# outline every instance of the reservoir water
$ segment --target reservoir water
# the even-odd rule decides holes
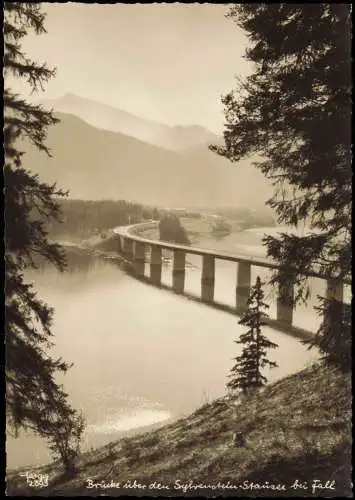
[[[75,364],[61,379],[73,405],[83,410],[88,425],[84,441],[84,449],[101,445],[118,438],[125,432],[140,429],[145,426],[189,413],[207,401],[223,395],[229,371],[239,348],[234,341],[242,331],[237,317],[140,282],[127,275],[116,265],[83,255],[69,258],[69,270],[61,275],[49,267],[29,274],[27,279],[33,282],[40,296],[56,309],[53,328],[56,345],[53,353]],[[265,334],[280,347],[269,354],[280,366],[266,374],[271,382],[299,370],[316,358],[316,352],[310,351],[297,339],[265,327]],[[40,438],[22,433],[17,439],[8,436],[7,445],[7,467],[12,468],[49,462],[49,455],[45,444]],[[234,303],[235,269],[219,263],[216,274],[217,298]],[[200,268],[196,260],[189,269],[186,284],[196,292],[199,286]],[[171,266],[164,267],[164,280],[168,283]]]

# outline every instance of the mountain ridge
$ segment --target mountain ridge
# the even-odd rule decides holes
[[[51,151],[52,159],[38,151],[28,143],[24,142],[22,146],[26,153],[24,157],[24,166],[41,176],[43,180],[51,183],[56,182],[59,188],[70,189],[70,198],[87,199],[123,199],[148,205],[165,206],[222,206],[259,205],[271,195],[270,187],[261,173],[247,161],[242,162],[236,167],[227,160],[211,152],[204,144],[196,146],[193,151],[183,152],[170,151],[148,143],[131,136],[94,127],[75,115],[56,113],[61,122],[53,126],[48,130],[47,144]],[[252,196],[252,192],[258,192],[257,196]]]
[[[121,133],[132,136],[163,148],[173,150],[182,150],[191,145],[212,141],[213,142],[217,136],[201,125],[177,125],[171,126],[153,120],[142,118],[124,110],[119,109],[111,105],[82,97],[72,93],[66,93],[61,97],[54,99],[45,99],[40,101],[40,104],[52,108],[55,112],[59,112],[73,114],[81,118],[92,126]]]

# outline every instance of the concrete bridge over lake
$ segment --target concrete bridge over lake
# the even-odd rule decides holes
[[[158,287],[169,289],[177,294],[185,295],[189,298],[232,313],[240,316],[246,311],[247,303],[251,288],[251,272],[253,266],[270,270],[276,270],[278,265],[269,260],[265,259],[241,256],[230,252],[221,252],[213,250],[193,247],[144,238],[141,234],[145,229],[156,229],[158,222],[149,222],[126,226],[121,226],[114,229],[114,233],[119,236],[117,251],[128,260],[131,273],[137,278]],[[294,286],[292,282],[277,291],[275,319],[268,318],[267,322],[271,327],[304,339],[311,337],[316,332],[298,327],[294,323]],[[233,307],[215,301],[215,259],[237,263],[237,270],[235,280],[235,306]],[[187,254],[200,256],[202,260],[201,281],[199,295],[189,293],[185,291],[186,259]],[[317,278],[326,281],[326,297],[344,301],[344,286],[350,284],[334,279],[329,279],[315,272],[309,274],[309,278]],[[171,252],[172,256],[172,287],[162,284],[163,250]],[[148,276],[145,272],[148,251],[150,255]]]

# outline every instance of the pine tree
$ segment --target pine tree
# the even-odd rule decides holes
[[[266,367],[273,368],[277,367],[277,363],[269,360],[267,357],[267,349],[276,349],[278,345],[268,340],[263,334],[261,329],[265,324],[264,320],[267,315],[265,311],[269,306],[263,301],[264,297],[260,277],[257,277],[256,283],[252,289],[247,303],[248,309],[238,323],[244,326],[248,326],[248,330],[239,337],[235,342],[243,346],[241,355],[234,358],[236,362],[231,371],[230,376],[231,380],[227,384],[227,388],[233,391],[238,390],[245,394],[260,388],[267,383],[267,378],[261,372],[262,368]]]
[[[268,255],[280,264],[279,271],[272,280],[282,288],[291,282],[295,283],[295,302],[309,298],[309,283],[305,276],[313,269],[328,278],[351,280],[352,188],[351,153],[351,4],[326,3],[280,4],[256,3],[234,5],[227,15],[247,33],[250,44],[244,57],[253,64],[253,73],[238,82],[236,88],[222,99],[225,107],[226,127],[224,133],[224,146],[210,148],[233,162],[252,154],[258,158],[255,164],[275,186],[275,195],[267,203],[275,210],[278,223],[297,228],[306,225],[311,231],[303,235],[282,233],[264,238]],[[329,349],[336,344],[331,339],[336,336],[343,316],[342,312],[333,323],[334,329],[328,330]],[[340,358],[345,357],[349,344],[338,345]],[[324,308],[330,307],[329,302],[323,302]],[[323,337],[320,331],[317,342]]]
[[[63,270],[65,265],[65,256],[60,246],[48,240],[47,223],[52,219],[61,219],[57,198],[65,195],[53,185],[46,184],[22,166],[21,140],[27,139],[36,147],[49,154],[49,150],[44,143],[48,126],[57,122],[54,116],[40,106],[31,104],[10,89],[11,79],[24,79],[34,92],[41,88],[54,75],[54,71],[48,68],[46,64],[40,65],[30,60],[22,51],[21,42],[30,29],[37,34],[45,33],[44,18],[40,4],[15,2],[4,4],[4,141],[5,163],[4,168],[5,194],[5,312],[6,384],[6,414],[9,427],[17,434],[20,428],[30,429],[49,440],[53,437],[51,424],[56,419],[58,428],[67,419],[73,419],[77,414],[69,405],[66,392],[55,381],[55,374],[68,371],[69,364],[61,359],[53,359],[48,352],[52,345],[52,334],[51,330],[53,310],[39,298],[32,284],[26,283],[25,273],[28,268],[36,268],[35,257],[41,256]]]

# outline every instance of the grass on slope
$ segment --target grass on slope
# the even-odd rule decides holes
[[[8,477],[8,495],[22,494],[27,495],[61,496],[72,495],[150,495],[171,496],[184,494],[183,485],[187,494],[205,496],[220,494],[236,496],[319,496],[324,497],[351,496],[351,378],[330,368],[315,365],[267,387],[259,396],[250,396],[238,405],[224,398],[205,405],[191,415],[151,432],[118,441],[107,446],[81,456],[77,475],[69,480],[61,477],[58,465],[52,465],[38,470],[49,475],[49,486],[40,490],[26,487],[25,480],[15,473]],[[218,481],[225,484],[229,481],[234,489],[215,490],[207,489],[204,485],[217,485]],[[237,446],[233,438],[234,432],[242,434],[245,442],[243,446]],[[327,489],[318,489],[312,494],[313,480],[319,480]],[[155,480],[169,489],[148,489]],[[296,479],[305,487],[299,490],[290,488]],[[285,490],[271,491],[270,484],[281,484]],[[136,481],[142,485],[146,485],[145,489],[129,488]],[[251,482],[257,483],[265,488],[250,487]],[[100,487],[86,488],[98,482]],[[199,483],[201,488],[193,489]]]

